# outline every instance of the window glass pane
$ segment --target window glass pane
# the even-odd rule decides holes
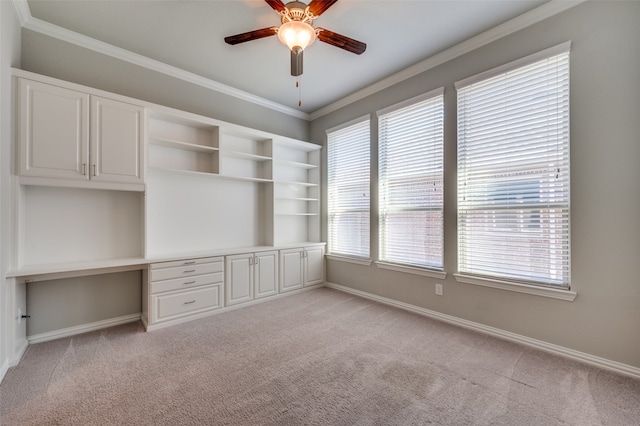
[[[400,107],[379,115],[379,216],[380,238],[380,260],[396,263],[443,270],[443,90],[438,90]]]
[[[333,254],[368,258],[370,253],[370,120],[366,120],[329,133],[328,134],[328,252]]]
[[[458,268],[461,273],[565,287],[569,286],[569,177],[569,51],[472,83],[458,90]]]

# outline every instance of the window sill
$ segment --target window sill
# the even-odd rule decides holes
[[[351,257],[331,254],[326,254],[325,257],[330,260],[343,262],[355,264],[363,266],[370,266],[372,263],[371,259]]]
[[[448,273],[444,272],[420,268],[377,261],[376,264],[378,268],[413,274],[418,275],[426,276],[439,279],[445,279]]]
[[[545,297],[558,299],[566,301],[574,301],[577,295],[577,292],[566,290],[543,287],[492,279],[474,277],[460,274],[453,274],[457,282],[511,291]]]

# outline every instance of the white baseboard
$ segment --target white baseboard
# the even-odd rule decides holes
[[[17,366],[20,361],[22,357],[26,351],[29,343],[25,337],[24,339],[22,339],[18,345],[17,349],[15,352],[13,359],[10,359],[8,365],[10,367]]]
[[[28,346],[28,343],[26,339],[23,339],[20,343],[13,357],[13,358],[6,360],[0,367],[0,384],[11,366],[12,367],[18,365]]]
[[[525,345],[591,365],[621,374],[635,378],[640,378],[640,368],[599,357],[564,347],[485,325],[399,301],[337,284],[326,282],[327,287],[375,301],[455,325]]]
[[[9,366],[7,361],[5,359],[5,361],[0,367],[0,382],[1,384],[8,370]]]
[[[29,336],[27,336],[28,343],[32,344],[44,342],[70,336],[98,330],[114,326],[139,321],[141,318],[141,314],[137,313],[95,322],[67,328],[52,331]]]

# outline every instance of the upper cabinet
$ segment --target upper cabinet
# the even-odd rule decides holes
[[[101,182],[143,184],[143,107],[86,93],[69,88],[32,80],[20,78],[18,87],[19,93],[18,100],[19,104],[18,131],[19,149],[18,174],[25,176],[63,179],[81,181],[91,180]]]
[[[95,96],[91,96],[91,104],[90,179],[100,181],[131,183],[142,183],[143,179],[142,148],[143,144],[142,119],[144,110],[140,107],[111,99]]]
[[[29,80],[19,79],[19,133],[20,153],[18,170],[20,175],[74,179],[88,179],[87,172],[89,149],[89,95],[77,91]]]

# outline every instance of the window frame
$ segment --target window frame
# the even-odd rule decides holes
[[[566,168],[562,170],[566,175],[563,190],[566,195],[566,233],[567,247],[566,264],[562,264],[566,271],[566,283],[564,277],[561,284],[552,283],[533,279],[523,279],[514,277],[485,274],[470,273],[460,267],[462,252],[461,244],[462,224],[461,212],[462,195],[464,191],[461,187],[464,183],[461,177],[460,155],[461,135],[461,112],[460,91],[474,84],[483,82],[512,71],[516,71],[520,69],[547,59],[550,59],[562,54],[569,56],[571,43],[569,41],[468,78],[455,83],[455,87],[458,92],[458,229],[458,272],[454,275],[457,281],[460,282],[556,298],[564,300],[574,300],[577,294],[571,290],[570,266],[571,262],[570,247],[570,192],[570,173],[569,154],[570,142],[569,127],[570,123],[569,104],[569,90],[570,82],[567,80],[566,111],[561,111],[566,114],[566,147],[564,138],[560,143],[566,152]],[[567,59],[567,78],[569,78],[569,59]],[[508,211],[515,211],[517,208],[511,207]],[[483,182],[488,183],[497,181],[487,180]]]
[[[326,256],[331,259],[345,261],[357,264],[371,264],[371,115],[367,114],[326,130],[327,142],[327,252]],[[356,136],[363,139],[363,148],[366,147],[361,154],[366,160],[366,173],[359,173],[358,177],[362,179],[366,178],[366,184],[361,189],[366,188],[367,192],[366,208],[348,208],[347,210],[335,208],[333,202],[336,200],[331,196],[334,190],[332,182],[332,143],[345,143],[344,139],[333,141],[331,136],[358,126],[363,126],[366,130],[366,136]],[[350,252],[346,251],[334,251],[332,234],[334,222],[332,217],[339,209],[341,213],[356,212],[365,213],[366,221],[366,237],[367,245],[366,256],[355,251]],[[353,167],[353,164],[349,164],[348,167]],[[340,188],[345,189],[343,184]]]
[[[445,113],[444,96],[444,86],[377,111],[378,123],[378,242],[378,257],[377,266],[383,269],[395,270],[419,275],[423,275],[442,279],[446,277],[444,270],[444,173],[444,117]],[[439,146],[438,150],[439,160],[428,162],[429,166],[438,163],[440,171],[434,183],[439,180],[438,186],[440,202],[437,206],[432,205],[428,207],[413,205],[409,207],[406,206],[396,212],[414,212],[433,211],[440,212],[440,242],[439,264],[431,262],[421,263],[396,259],[385,255],[385,246],[387,239],[385,232],[385,216],[395,209],[386,207],[383,199],[386,195],[385,188],[389,188],[389,182],[385,179],[387,175],[385,171],[387,158],[383,153],[388,151],[389,147],[385,146],[386,139],[383,135],[383,127],[387,117],[403,110],[408,111],[422,103],[426,103],[439,98],[440,102],[438,106],[440,115],[436,122],[435,127],[439,126]],[[424,127],[434,126],[432,121]]]

